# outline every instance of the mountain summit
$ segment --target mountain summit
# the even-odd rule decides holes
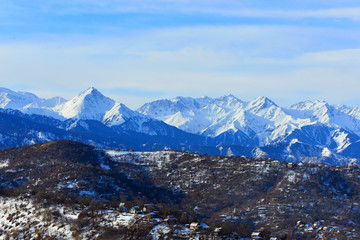
[[[62,116],[66,118],[72,118],[81,119],[102,121],[105,114],[113,108],[115,104],[115,101],[101,94],[98,90],[93,87],[91,87],[81,93],[70,100],[54,108],[54,111],[58,112]]]

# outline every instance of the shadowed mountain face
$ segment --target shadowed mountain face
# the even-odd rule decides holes
[[[111,160],[102,150],[74,141],[63,140],[53,142],[2,150],[0,153],[1,171],[0,182],[0,190],[2,194],[18,196],[16,195],[23,194],[30,195],[40,199],[48,199],[63,202],[70,197],[74,199],[81,197],[101,200],[124,199],[135,199],[141,191],[141,196],[149,201],[157,201],[156,199],[167,201],[177,201],[180,197],[170,191],[162,188],[153,186],[141,178],[136,181],[123,174],[122,166]]]
[[[281,160],[313,162],[337,165],[358,164],[360,157],[360,147],[357,143],[360,139],[360,109],[343,106],[331,105],[323,101],[309,101],[297,103],[289,108],[282,108],[266,97],[260,97],[249,102],[245,102],[232,95],[215,98],[204,97],[198,98],[182,97],[160,100],[144,104],[138,111],[131,110],[123,104],[115,101],[103,95],[96,89],[91,87],[68,101],[60,98],[42,99],[30,93],[16,92],[0,87],[0,119],[0,148],[12,147],[63,139],[74,140],[100,147],[127,148],[138,150],[154,150],[167,149],[196,151],[200,153],[277,158]]]
[[[132,126],[139,127],[137,120],[132,118],[124,122],[122,125],[110,127],[98,121],[94,120],[69,119],[65,121],[58,120],[53,118],[39,115],[28,115],[16,110],[4,110],[0,109],[0,148],[15,147],[25,145],[64,139],[79,141],[87,144],[91,144],[100,147],[143,149],[155,149],[153,150],[168,148],[181,149],[184,145],[187,149],[189,145],[201,145],[205,143],[205,138],[179,130],[160,121],[151,119],[147,122],[141,122],[141,128],[150,134],[134,131]]]

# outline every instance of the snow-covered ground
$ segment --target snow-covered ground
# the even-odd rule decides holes
[[[171,151],[166,151],[144,152],[132,151],[110,150],[105,150],[108,156],[110,156],[114,161],[125,162],[131,163],[137,165],[141,165],[150,167],[154,167],[161,168],[162,164],[169,163],[174,158],[180,157],[182,154],[181,152]]]
[[[90,227],[84,231],[79,231],[75,226],[80,214],[83,210],[77,210],[73,208],[60,205],[42,206],[30,199],[0,198],[0,240],[9,239],[34,239],[40,238],[69,239],[76,239],[75,236],[77,236],[81,239],[95,239],[102,232]],[[133,214],[107,210],[108,211],[101,211],[98,217],[99,221],[98,225],[102,227],[111,227],[115,228],[124,227],[130,227],[135,223],[144,218],[144,215]]]
[[[7,161],[0,161],[0,169],[8,166],[9,162],[9,160],[5,160]]]
[[[64,239],[72,239],[71,223],[77,218],[78,213],[74,212],[66,214],[62,214],[65,210],[61,207],[57,207],[41,208],[31,200],[26,199],[20,200],[21,199],[0,198],[0,239],[5,239],[11,236],[15,239],[22,239],[26,237],[32,239],[34,239],[39,236],[44,237],[54,237]],[[53,214],[55,211],[60,213],[62,216],[56,221]]]

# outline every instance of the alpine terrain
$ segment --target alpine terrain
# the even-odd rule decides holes
[[[139,150],[153,150],[170,149],[212,154],[273,158],[295,162],[301,161],[334,165],[358,164],[360,157],[360,108],[329,104],[323,101],[308,101],[297,103],[288,108],[281,107],[266,97],[259,97],[249,102],[243,101],[232,95],[215,98],[203,97],[199,98],[181,97],[159,100],[145,104],[135,111],[116,101],[103,95],[96,89],[92,87],[87,89],[68,101],[59,97],[48,99],[42,99],[31,93],[17,92],[4,88],[0,89],[1,124],[0,133],[0,147],[5,148],[62,139],[74,140],[101,147],[128,148]]]

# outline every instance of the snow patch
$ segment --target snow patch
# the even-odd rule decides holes
[[[8,160],[0,161],[0,169],[3,168],[10,166],[9,165],[9,160],[7,159]]]
[[[329,149],[325,147],[322,152],[322,156],[325,157],[329,157],[333,154],[332,153]]]
[[[152,235],[152,239],[155,240],[156,240],[160,239],[162,235],[166,235],[166,234],[170,233],[171,229],[170,229],[169,225],[165,224],[160,224],[155,226],[151,229],[151,230],[149,234]]]
[[[111,170],[110,166],[103,164],[105,163],[100,163],[100,167],[106,170]]]
[[[81,196],[85,195],[94,196],[96,195],[96,192],[95,191],[91,191],[84,190],[80,191],[79,195]]]

